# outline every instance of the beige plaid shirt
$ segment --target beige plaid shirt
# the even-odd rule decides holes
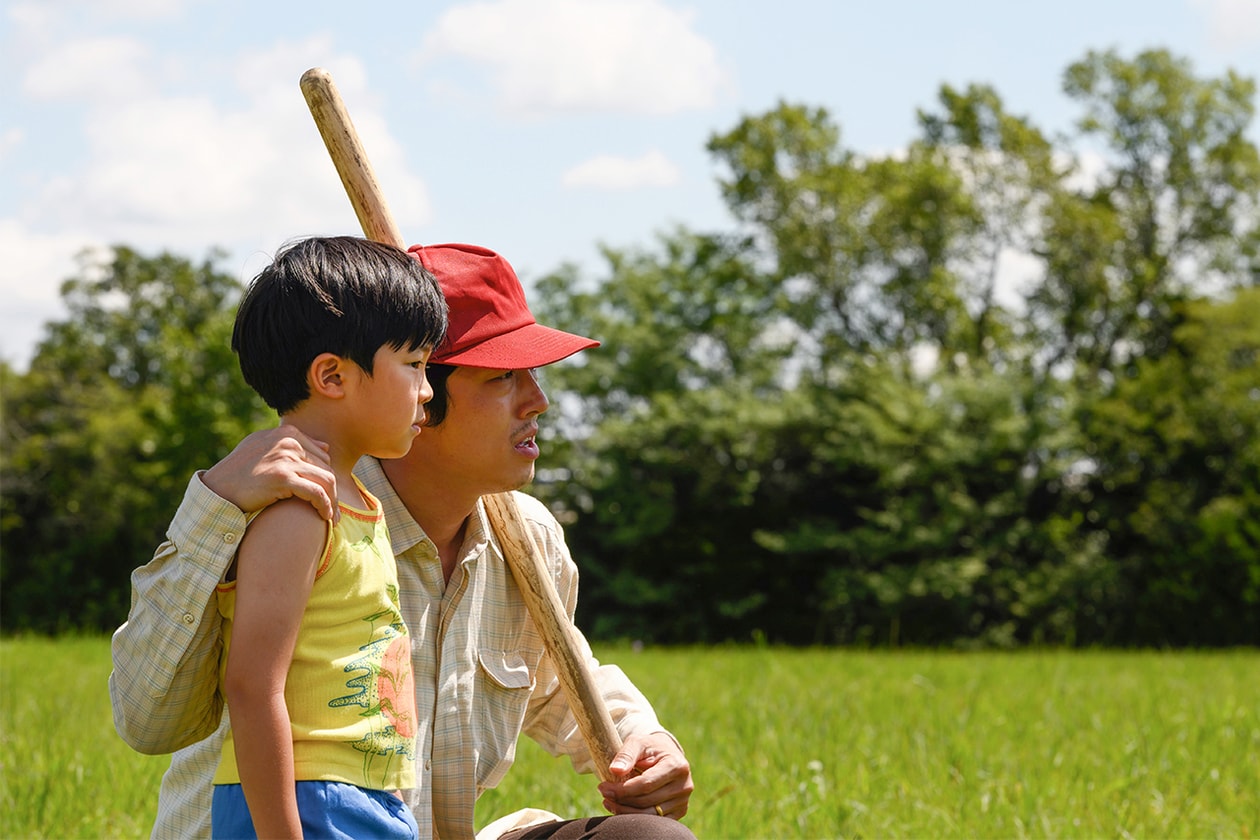
[[[472,838],[476,798],[499,783],[513,763],[518,735],[523,731],[554,755],[568,755],[578,772],[591,772],[591,759],[518,590],[479,504],[466,532],[461,559],[447,584],[435,547],[406,510],[376,461],[366,457],[355,469],[369,491],[381,499],[398,563],[402,612],[411,634],[418,713],[417,788],[406,793],[423,838]],[[212,593],[229,565],[247,517],[193,478],[164,542],[150,563],[132,573],[132,603],[128,621],[114,633],[110,690],[117,730],[132,747],[144,753],[176,752],[162,783],[153,838],[209,838],[211,781],[228,722],[217,687],[219,626]],[[649,703],[617,666],[599,665],[586,647],[591,668],[621,737],[662,730]],[[539,501],[518,492],[518,504],[539,545],[570,617],[576,604],[578,576],[557,522]]]

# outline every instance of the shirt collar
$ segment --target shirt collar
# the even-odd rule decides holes
[[[479,498],[469,522],[464,541],[466,552],[469,547],[485,544],[487,553],[493,558],[502,561],[502,553],[496,539],[492,537],[492,532],[487,517],[483,501]]]
[[[365,455],[356,465],[354,472],[366,489],[380,501],[390,535],[392,549],[396,557],[401,557],[421,542],[432,543],[408,510],[389,481],[378,459]],[[463,563],[480,554],[480,544],[487,544],[489,555],[502,562],[503,556],[496,539],[491,538],[491,531],[483,503],[479,498],[470,518],[463,542]]]
[[[380,463],[376,458],[365,456],[357,463],[354,472],[367,490],[379,500],[391,539],[391,546],[396,558],[401,556],[421,542],[427,540],[427,536],[411,515],[387,478]]]

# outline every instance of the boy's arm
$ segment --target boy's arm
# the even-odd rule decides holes
[[[234,556],[247,519],[245,513],[290,495],[306,499],[326,516],[336,492],[324,445],[285,425],[249,435],[226,458],[209,471],[193,477],[181,505],[152,561],[133,572],[131,606],[127,622],[115,632],[112,643],[113,671],[108,679],[115,724],[122,739],[140,753],[155,754],[172,752],[206,737],[218,727],[223,702],[218,690],[219,640],[220,620],[214,605],[214,590]]]
[[[237,765],[244,794],[259,837],[303,837],[294,789],[294,766],[291,724],[284,693],[287,676],[304,611],[327,538],[328,526],[305,501],[292,500],[274,504],[253,520],[239,550],[237,565],[236,592],[231,644],[225,668],[224,689],[231,712]]]

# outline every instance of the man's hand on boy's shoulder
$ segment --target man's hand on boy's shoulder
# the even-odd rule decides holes
[[[259,510],[279,500],[296,497],[308,501],[322,518],[336,520],[338,512],[332,500],[336,498],[335,478],[331,472],[327,444],[310,437],[293,426],[281,423],[278,427],[254,432],[242,440],[224,459],[201,475],[202,481],[209,490],[247,513]]]

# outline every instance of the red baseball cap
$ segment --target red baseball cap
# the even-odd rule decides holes
[[[497,253],[478,246],[463,244],[415,245],[408,249],[436,278],[446,298],[449,312],[447,338],[431,355],[430,363],[507,370],[527,369],[552,364],[578,352],[599,345],[598,341],[538,324],[527,306],[523,288],[510,264]]]

